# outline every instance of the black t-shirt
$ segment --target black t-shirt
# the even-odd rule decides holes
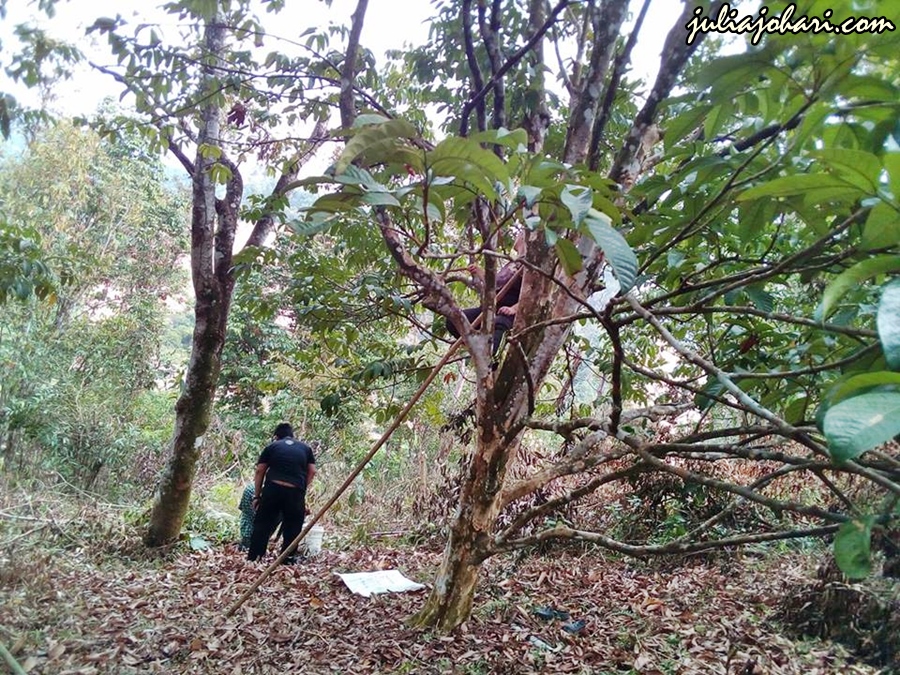
[[[258,464],[266,464],[268,468],[265,480],[282,481],[305,489],[306,485],[308,465],[315,464],[315,458],[311,447],[305,443],[290,437],[274,441],[264,448],[258,459]]]

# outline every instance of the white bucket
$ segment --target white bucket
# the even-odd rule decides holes
[[[320,553],[324,535],[324,527],[318,525],[314,525],[303,539],[301,543],[305,548],[308,555],[314,556]]]

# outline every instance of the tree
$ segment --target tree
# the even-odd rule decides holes
[[[452,630],[469,616],[479,565],[491,555],[551,539],[579,539],[632,555],[649,555],[836,533],[835,553],[844,571],[855,576],[868,566],[868,537],[873,527],[895,528],[900,475],[896,455],[874,449],[900,432],[895,373],[870,363],[881,354],[896,368],[895,284],[883,289],[876,335],[872,305],[850,303],[840,321],[823,322],[853,279],[874,278],[897,269],[896,147],[891,141],[897,122],[893,35],[773,35],[744,54],[727,58],[684,37],[694,9],[687,6],[666,40],[659,74],[635,113],[629,113],[626,68],[646,4],[631,35],[619,38],[628,7],[614,0],[600,3],[518,4],[456,2],[442,4],[434,42],[406,59],[419,79],[406,100],[456,102],[447,106],[459,135],[424,146],[415,129],[394,119],[360,123],[333,170],[339,192],[321,197],[311,210],[319,218],[376,220],[399,269],[424,298],[423,304],[459,327],[478,382],[474,407],[477,443],[462,479],[460,500],[437,580],[415,623]],[[560,524],[525,535],[522,528],[603,488],[666,475],[728,499],[698,526],[667,543],[621,541],[583,525]],[[492,325],[493,277],[512,223],[528,231],[523,294],[505,357],[495,370],[486,331],[469,325],[447,283],[460,256],[476,256],[484,266],[483,322]],[[592,347],[596,366],[608,373],[608,403],[586,417],[542,404],[540,393],[565,378],[561,357],[576,321],[595,321],[606,336]],[[562,454],[518,481],[508,479],[528,429],[552,431],[562,440]],[[553,102],[539,75],[545,41],[561,54],[567,34],[575,38],[577,57],[558,71],[569,101]],[[731,531],[722,524],[744,503],[794,517],[757,523],[756,531]],[[834,501],[828,506],[796,499],[783,486],[796,474],[810,475]],[[498,514],[552,483],[564,486],[556,498],[521,510],[509,525],[498,526]],[[620,287],[611,302],[596,302],[604,268],[611,267]],[[760,462],[752,481],[724,469],[742,459]],[[814,17],[829,7],[812,1],[801,9]],[[828,284],[818,317],[812,314],[823,284]],[[870,3],[871,17],[885,13],[881,4]],[[818,406],[824,435],[811,418]],[[690,61],[698,47],[705,58]]]
[[[645,85],[627,72],[649,5],[643,2],[627,35],[625,0],[556,3],[449,0],[438,5],[431,40],[378,72],[358,42],[367,3],[359,3],[345,52],[323,54],[329,36],[310,32],[302,59],[272,52],[261,69],[250,49],[225,49],[226,24],[236,43],[261,31],[242,6],[212,10],[214,3],[177,3],[169,6],[206,30],[199,55],[166,47],[149,26],[126,38],[119,20],[97,21],[124,64],[116,73],[154,125],[153,139],[177,155],[194,180],[193,260],[198,302],[191,370],[178,410],[172,463],[156,505],[151,543],[175,537],[217,380],[232,283],[232,238],[242,194],[237,154],[278,146],[262,125],[273,102],[284,102],[299,119],[325,119],[329,105],[338,108],[345,148],[326,175],[294,181],[300,156],[288,154],[272,197],[247,209],[260,235],[269,231],[289,189],[302,185],[321,192],[299,233],[338,237],[348,230],[377,231],[405,283],[395,296],[420,298],[422,309],[403,308],[418,326],[432,325],[437,345],[443,319],[456,325],[467,348],[475,380],[475,446],[461,481],[460,500],[436,583],[416,622],[448,630],[464,621],[471,608],[479,566],[491,555],[553,539],[585,540],[629,555],[652,555],[834,533],[838,563],[855,575],[868,565],[869,534],[896,528],[897,457],[879,446],[896,434],[896,286],[875,287],[897,268],[896,34],[887,32],[770,34],[738,56],[728,56],[704,33],[687,40],[694,9],[688,5],[667,36],[657,77]],[[669,541],[617,539],[584,523],[541,525],[543,518],[594,493],[664,480],[715,495],[713,513]],[[500,364],[494,366],[489,345],[498,261],[504,261],[514,227],[527,231],[523,297]],[[460,261],[481,263],[484,273],[482,329],[465,320],[451,282],[460,279]],[[560,454],[517,479],[511,470],[527,450],[522,438],[538,430],[559,436]],[[604,389],[586,410],[567,403],[570,381],[593,368]],[[808,0],[795,16],[849,16],[851,4]],[[421,109],[433,103],[446,115],[442,139],[429,134]],[[746,504],[773,514],[745,528],[730,517]],[[790,481],[801,474],[820,487],[805,500],[792,495]],[[887,14],[887,4],[873,1],[852,8],[871,17]],[[232,124],[258,135],[229,136],[218,125],[225,113]],[[572,329],[579,322],[593,323],[600,335],[588,340]],[[549,501],[527,505],[528,497],[548,487],[556,491]],[[381,257],[370,236],[356,241],[373,259]],[[715,18],[720,7],[702,3],[701,14]],[[202,75],[199,94],[190,89],[197,67]],[[182,143],[195,147],[196,160],[187,160]],[[610,272],[618,288],[603,288]]]
[[[165,184],[159,159],[142,151],[134,138],[103,142],[95,133],[60,123],[38,134],[21,155],[0,162],[0,201],[3,218],[28,234],[29,247],[10,248],[24,259],[20,269],[30,275],[12,287],[20,301],[5,308],[0,323],[0,362],[4,371],[0,388],[0,436],[6,468],[31,465],[43,472],[58,471],[68,478],[89,486],[105,466],[122,471],[132,460],[136,444],[127,429],[143,393],[155,387],[163,302],[185,279],[177,263],[184,245],[184,194]]]
[[[99,19],[91,28],[107,35],[122,68],[102,68],[135,96],[137,110],[147,116],[137,126],[178,159],[192,180],[191,267],[195,298],[195,322],[191,355],[182,392],[178,400],[170,460],[163,474],[151,514],[147,543],[152,546],[168,543],[178,536],[189,502],[191,485],[215,396],[235,280],[235,238],[241,218],[255,223],[245,246],[248,251],[261,247],[287,204],[286,198],[302,165],[325,139],[324,113],[328,104],[318,99],[304,100],[303,75],[329,79],[329,59],[288,59],[273,51],[264,63],[257,63],[254,51],[239,46],[260,42],[265,34],[246,3],[181,2],[168,4],[168,10],[191,22],[189,28],[198,47],[191,52],[164,43],[154,27],[139,26],[132,38],[120,35],[124,20]],[[242,161],[253,151],[280,175],[267,198],[245,205],[243,199]],[[318,120],[309,138],[279,139],[270,130],[274,123],[293,124],[306,119]],[[168,81],[156,76],[160,67],[174,67],[177,74]],[[263,75],[270,65],[291,77]],[[191,160],[184,150],[186,144],[194,148],[195,157]],[[272,84],[271,90],[257,85],[258,78]],[[270,109],[282,101],[282,114]],[[220,184],[225,193],[216,193]]]

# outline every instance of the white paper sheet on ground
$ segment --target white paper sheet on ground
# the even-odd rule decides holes
[[[354,593],[367,597],[377,593],[414,591],[424,589],[425,585],[413,581],[405,577],[396,569],[371,572],[337,574],[349,589]]]

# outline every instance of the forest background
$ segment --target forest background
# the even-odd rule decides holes
[[[79,49],[29,24],[16,28],[16,49],[3,51],[6,75],[40,94],[35,107],[4,93],[0,119],[7,146],[0,172],[3,258],[0,262],[0,445],[6,493],[30,496],[5,506],[4,524],[55,523],[47,494],[105,503],[106,514],[154,550],[205,549],[235,541],[237,497],[275,423],[287,419],[316,447],[321,473],[310,499],[315,509],[357,464],[452,344],[443,326],[467,304],[493,306],[492,279],[518,231],[527,232],[523,303],[499,364],[492,364],[486,334],[462,323],[464,349],[444,370],[324,519],[340,546],[363,546],[382,536],[444,551],[429,563],[436,583],[411,622],[443,632],[468,624],[481,574],[496,574],[495,562],[559,550],[616,561],[752,550],[769,562],[790,553],[825,562],[840,583],[896,573],[900,412],[900,228],[896,32],[769,35],[756,47],[708,34],[688,45],[685,35],[693,4],[667,23],[657,69],[636,71],[629,63],[652,48],[637,39],[654,6],[615,2],[436,2],[427,37],[381,56],[366,48],[367,2],[358,2],[350,21],[272,35],[259,17],[288,18],[278,1],[259,4],[186,1],[167,4],[162,22],[100,17],[89,23],[89,35],[107,43],[111,55],[89,66],[123,97],[73,119],[49,113],[70,72],[88,61]],[[896,587],[891,583],[859,602],[876,617],[856,636],[885,664],[898,652],[884,637],[896,619]],[[72,544],[71,535],[42,527],[7,531],[10,554]],[[803,3],[798,15],[848,14],[893,18],[889,3]],[[466,265],[480,266],[488,284],[470,284]],[[59,4],[43,1],[35,6],[53,22]],[[836,599],[820,583],[813,604]]]

